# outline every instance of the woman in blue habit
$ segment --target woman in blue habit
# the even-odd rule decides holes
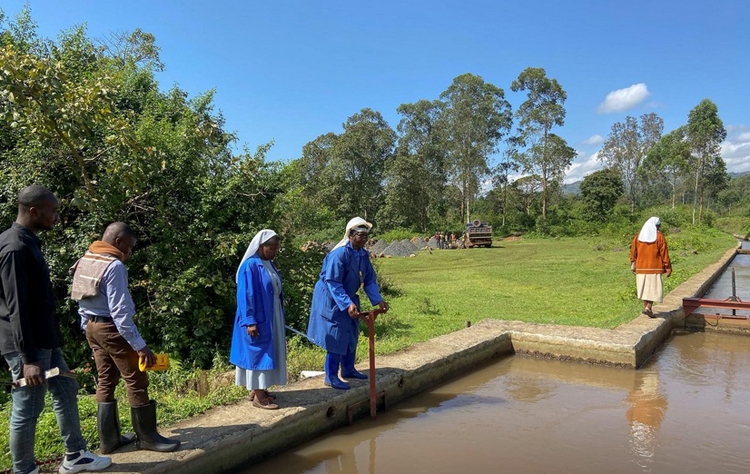
[[[264,409],[278,409],[274,396],[269,394],[267,390],[271,385],[283,385],[287,383],[285,324],[283,304],[282,281],[272,262],[279,250],[280,238],[273,230],[265,229],[255,234],[241,262],[236,275],[237,289],[237,306],[230,353],[230,362],[236,366],[236,385],[247,387],[253,406]]]
[[[369,258],[369,253],[364,249],[372,224],[356,216],[347,225],[344,237],[325,258],[319,278],[314,289],[308,328],[308,337],[321,347],[327,351],[325,366],[325,384],[337,389],[346,390],[351,387],[337,376],[340,368],[343,379],[367,379],[367,375],[356,370],[354,365],[359,332],[359,323],[360,301],[357,292],[361,286],[373,306],[377,305],[386,312],[389,307],[380,295],[375,273]]]

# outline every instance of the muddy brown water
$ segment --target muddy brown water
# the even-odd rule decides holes
[[[641,371],[512,356],[378,413],[377,420],[365,419],[242,471],[241,474],[275,473],[381,474],[418,473],[440,474],[475,473],[750,473],[750,338],[744,336],[695,333],[674,335]]]

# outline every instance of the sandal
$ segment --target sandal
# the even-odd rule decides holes
[[[269,398],[273,400],[276,400],[276,396],[272,394],[271,394],[267,391],[263,390],[263,391],[268,399]],[[251,401],[252,400],[255,398],[255,390],[251,390],[250,392],[249,390],[248,399],[249,397]]]
[[[272,399],[268,397],[261,400],[255,395],[252,400],[253,406],[263,409],[270,410],[274,410],[279,409],[279,405],[275,404]]]
[[[646,315],[650,318],[654,318],[655,317],[653,311],[649,309],[644,309],[642,313]]]

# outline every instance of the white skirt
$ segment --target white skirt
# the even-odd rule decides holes
[[[661,303],[663,300],[663,274],[636,274],[636,283],[637,297],[641,300]]]

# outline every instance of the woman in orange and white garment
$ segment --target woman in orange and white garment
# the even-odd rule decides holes
[[[630,254],[631,269],[636,275],[636,283],[637,297],[645,302],[643,313],[651,318],[655,317],[652,306],[654,301],[661,303],[663,299],[663,275],[670,276],[672,272],[671,262],[669,256],[667,243],[663,233],[659,229],[661,220],[657,217],[651,217],[644,224],[640,232],[633,237]]]

